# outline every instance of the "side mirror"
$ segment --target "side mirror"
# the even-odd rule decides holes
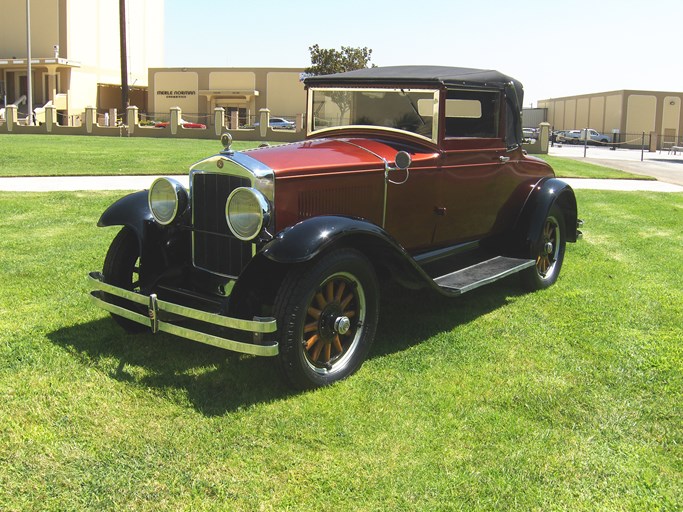
[[[411,165],[412,161],[410,154],[405,151],[401,151],[396,154],[395,160],[395,164],[396,168],[402,170],[406,170]]]

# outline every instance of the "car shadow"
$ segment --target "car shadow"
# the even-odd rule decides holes
[[[519,284],[518,276],[511,276],[506,279],[490,285],[479,288],[459,297],[449,298],[440,295],[431,290],[408,291],[393,284],[386,286],[382,294],[383,298],[380,305],[380,319],[375,342],[370,357],[378,357],[405,350],[437,334],[453,330],[506,305],[511,298],[522,295],[526,293]]]
[[[299,393],[290,389],[280,376],[275,358],[256,357],[239,354],[162,333],[125,334],[109,316],[99,320],[63,328],[48,334],[49,339],[90,367],[95,367],[115,380],[145,389],[172,400],[187,401],[200,413],[207,416],[218,416],[243,409],[255,404],[285,399]],[[375,342],[369,358],[380,357],[403,351],[438,333],[452,330],[505,305],[511,297],[523,293],[513,281],[514,277],[469,293],[463,297],[448,299],[428,290],[409,291],[392,284],[383,287],[378,329]]]

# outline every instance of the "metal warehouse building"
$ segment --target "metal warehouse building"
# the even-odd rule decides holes
[[[566,130],[592,128],[604,133],[620,133],[622,142],[627,137],[634,137],[643,135],[656,137],[661,141],[658,145],[680,142],[683,132],[683,118],[681,114],[681,104],[683,100],[683,92],[670,92],[631,90],[619,90],[615,91],[541,100],[538,103],[538,107],[547,109],[547,120],[555,130]]]

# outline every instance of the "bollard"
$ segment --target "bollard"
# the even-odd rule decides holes
[[[267,136],[269,126],[270,116],[270,110],[266,108],[262,108],[259,112],[260,112],[259,129],[261,139],[265,139]]]
[[[215,107],[214,110],[214,132],[218,137],[222,134],[225,122],[225,111],[223,107]]]
[[[178,127],[180,126],[181,122],[182,111],[180,107],[172,107],[170,110],[170,122],[171,134],[176,135],[178,131]]]
[[[18,123],[18,106],[11,104],[6,106],[5,118],[8,132],[12,132],[14,128]]]
[[[645,139],[645,134],[643,131],[642,135],[641,148],[641,163],[644,159],[644,155]]]
[[[96,120],[97,112],[96,108],[88,105],[85,109],[85,116],[86,132],[90,135],[93,131],[93,127],[96,126]]]
[[[53,131],[53,127],[58,123],[56,123],[57,117],[57,109],[54,105],[50,105],[45,108],[45,121],[48,134]]]
[[[129,135],[134,133],[139,121],[138,116],[138,107],[134,106],[128,106],[126,114],[127,116],[127,121],[128,133]]]

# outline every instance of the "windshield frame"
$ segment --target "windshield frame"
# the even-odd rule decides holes
[[[309,87],[307,98],[307,133],[309,137],[329,132],[352,131],[390,132],[406,136],[414,137],[423,141],[427,141],[433,144],[438,144],[439,126],[440,89],[432,87],[421,88],[417,87]],[[340,125],[313,130],[313,102],[314,96],[317,91],[328,92],[366,92],[377,93],[381,92],[390,93],[431,93],[433,97],[432,125],[431,136],[426,136],[410,131],[397,128],[376,125],[358,124]]]

